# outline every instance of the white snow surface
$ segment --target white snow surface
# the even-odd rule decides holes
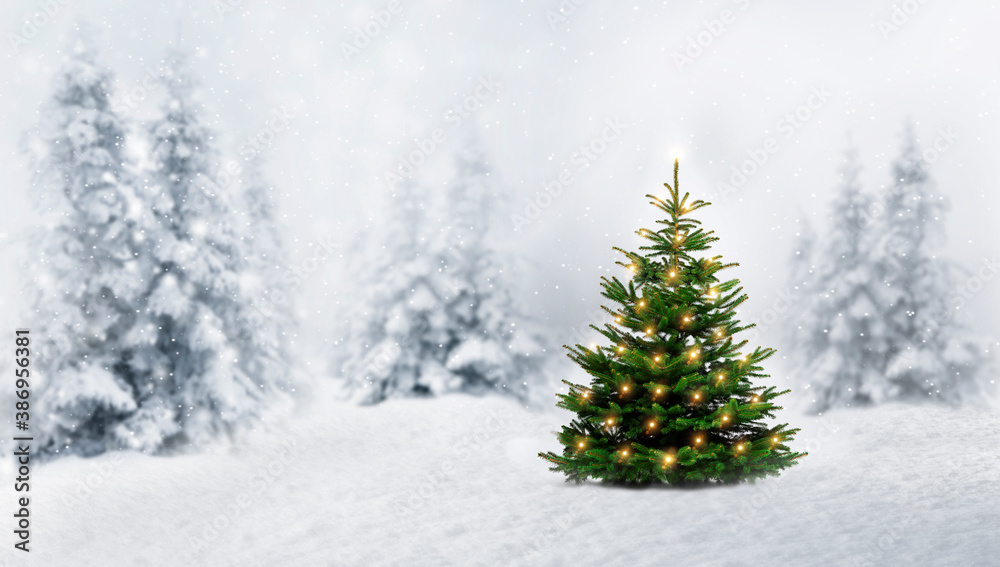
[[[91,460],[72,457],[34,466],[31,472],[31,554],[14,550],[9,540],[0,553],[0,566],[297,566],[655,565],[716,566],[997,565],[1000,557],[1000,416],[995,411],[900,405],[832,412],[820,417],[788,413],[778,416],[802,429],[791,448],[811,453],[777,478],[736,486],[683,489],[666,486],[635,488],[567,484],[535,453],[560,449],[552,432],[573,417],[566,410],[526,410],[510,399],[456,394],[434,399],[394,399],[370,408],[332,402],[333,392],[318,388],[311,397],[316,402],[267,432],[257,432],[240,444],[191,455],[155,458],[136,453],[105,454]],[[12,529],[13,482],[7,482],[6,530]],[[12,459],[5,458],[3,475],[13,479]]]

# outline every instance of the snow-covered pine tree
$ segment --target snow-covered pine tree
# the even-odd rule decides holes
[[[411,181],[401,185],[392,200],[395,209],[387,223],[385,243],[377,255],[380,259],[367,282],[372,290],[359,317],[365,318],[344,344],[349,357],[343,365],[344,375],[355,399],[363,403],[377,403],[389,397],[435,395],[451,392],[502,392],[526,401],[530,383],[541,379],[545,340],[534,323],[519,307],[511,292],[513,283],[508,272],[509,260],[489,236],[494,218],[490,171],[485,159],[474,143],[457,161],[456,175],[446,191],[439,222],[425,205],[431,201],[425,188]]]
[[[250,302],[240,301],[243,313],[239,337],[245,343],[240,357],[247,362],[246,372],[252,376],[272,376],[275,383],[288,390],[293,389],[290,371],[292,366],[289,351],[294,325],[292,298],[284,278],[287,255],[277,219],[277,189],[264,175],[262,158],[256,157],[247,161],[242,174],[242,203],[246,216],[246,223],[241,229],[246,244],[247,254],[246,276],[241,279],[241,297]]]
[[[141,255],[142,235],[136,229],[144,206],[135,193],[125,151],[126,124],[111,108],[112,73],[98,62],[93,42],[81,31],[67,59],[55,77],[53,97],[44,107],[34,149],[36,161],[32,189],[48,224],[38,234],[35,246],[39,253],[34,304],[38,318],[32,336],[36,343],[35,360],[39,372],[37,381],[38,417],[32,421],[42,453],[51,455],[65,451],[91,456],[104,451],[113,426],[137,411],[138,404],[128,369],[131,354],[127,338],[134,330],[137,309],[148,281],[148,260]]]
[[[852,146],[846,150],[844,161],[839,169],[839,183],[830,209],[828,233],[815,251],[812,277],[805,281],[802,304],[798,310],[794,350],[796,375],[806,382],[806,396],[812,398],[812,410],[821,411],[833,406],[861,404],[880,400],[882,360],[885,352],[884,327],[880,322],[879,299],[870,245],[871,233],[866,221],[869,199],[862,190],[859,178],[860,166],[856,149]]]
[[[285,397],[274,375],[258,371],[256,342],[239,338],[250,306],[240,287],[248,271],[248,251],[235,230],[236,190],[231,184],[216,184],[212,174],[219,161],[212,132],[201,123],[194,81],[183,52],[170,52],[162,79],[167,94],[162,117],[150,124],[152,184],[146,188],[153,207],[146,229],[155,274],[150,286],[142,338],[137,338],[133,372],[140,377],[135,386],[140,408],[119,425],[114,432],[130,448],[154,452],[166,446],[199,443],[262,416],[267,407]]]
[[[943,217],[947,204],[943,196],[936,195],[911,124],[903,131],[901,152],[892,166],[893,182],[884,199],[881,212],[874,220],[871,233],[876,236],[871,248],[877,256],[875,279],[879,284],[879,306],[885,326],[886,355],[881,380],[868,386],[869,396],[875,401],[886,399],[928,399],[957,403],[977,392],[976,379],[984,360],[983,348],[958,318],[955,308],[947,304],[955,289],[960,268],[950,261],[935,254],[944,238]]]

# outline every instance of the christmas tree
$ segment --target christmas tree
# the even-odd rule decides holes
[[[618,263],[633,272],[627,286],[616,277],[602,279],[603,295],[620,306],[616,310],[604,306],[615,322],[596,329],[612,343],[607,347],[569,347],[569,357],[594,377],[588,387],[564,381],[570,388],[569,394],[560,394],[559,406],[578,414],[557,436],[565,447],[562,454],[540,453],[559,472],[578,483],[590,478],[619,483],[722,481],[729,483],[775,475],[806,453],[792,452],[787,445],[798,429],[786,429],[787,424],[769,427],[762,421],[781,408],[772,401],[786,392],[754,385],[751,379],[767,377],[759,363],[771,356],[775,350],[759,347],[748,354],[739,354],[748,341],[735,341],[735,335],[753,325],[740,326],[734,311],[747,297],[736,279],[720,282],[716,273],[737,263],[722,264],[719,256],[697,259],[693,254],[709,249],[718,238],[698,227],[701,223],[688,215],[710,203],[679,195],[676,160],[673,185],[666,200],[648,194],[653,204],[669,215],[659,230],[639,229],[638,234],[652,243],[634,253],[615,248],[629,259]]]

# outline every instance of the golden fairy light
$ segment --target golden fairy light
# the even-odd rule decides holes
[[[637,271],[637,266],[633,265],[630,265],[629,268],[631,272],[636,273]]]
[[[659,362],[660,358],[661,357],[657,355],[657,356],[654,357],[654,361],[657,362]]]
[[[645,305],[645,301],[643,300],[644,301],[640,301],[639,304],[640,307],[644,307]]]
[[[755,396],[752,398],[752,402],[755,403],[759,402],[759,396]]]
[[[738,444],[736,447],[737,452],[742,452],[744,448],[744,445],[742,444]]]

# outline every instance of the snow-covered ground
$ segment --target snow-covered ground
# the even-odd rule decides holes
[[[1000,559],[1000,415],[990,411],[895,405],[871,410],[839,411],[820,417],[786,415],[784,420],[802,428],[794,447],[811,453],[780,477],[748,485],[686,489],[659,486],[642,489],[566,484],[535,453],[559,447],[552,433],[571,416],[562,410],[531,412],[506,399],[453,395],[431,400],[392,400],[372,408],[327,402],[331,393],[320,389],[312,397],[315,401],[274,433],[259,434],[243,446],[202,454],[158,459],[137,454],[108,454],[88,460],[71,457],[36,467],[32,480],[32,550],[29,555],[4,546],[0,566],[297,565],[432,565],[674,565],[699,566],[927,565],[958,566],[997,565]]]

